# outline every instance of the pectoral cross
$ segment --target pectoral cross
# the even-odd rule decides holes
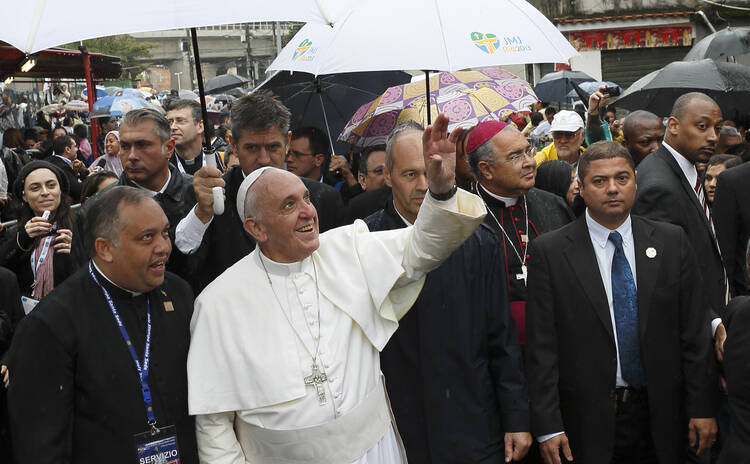
[[[523,279],[524,283],[525,286],[527,282],[527,269],[526,265],[522,265],[521,268],[521,273],[517,274],[516,275],[516,279],[519,280]]]
[[[327,404],[326,393],[325,395],[324,385],[327,380],[327,376],[325,373],[321,373],[317,364],[318,363],[313,363],[312,368],[312,372],[310,376],[304,377],[304,382],[306,386],[314,386],[316,389],[320,405],[324,405]]]

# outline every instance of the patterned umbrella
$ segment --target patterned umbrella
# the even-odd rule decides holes
[[[511,113],[529,111],[529,106],[538,100],[528,82],[500,68],[485,68],[473,71],[443,72],[430,76],[430,88],[435,90],[430,92],[432,119],[436,118],[439,112],[445,113],[450,119],[449,132],[458,127],[468,128],[488,119],[503,120]],[[391,87],[382,95],[373,101],[362,106],[352,117],[340,135],[339,140],[359,146],[368,146],[385,143],[387,136],[399,124],[410,119],[426,126],[427,120],[427,107],[423,82],[419,81]]]
[[[150,103],[143,98],[132,96],[109,96],[98,100],[93,104],[94,111],[90,118],[110,117],[121,116],[134,109],[147,108],[156,109],[164,112],[160,108]]]

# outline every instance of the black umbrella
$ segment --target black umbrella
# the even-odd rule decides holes
[[[409,82],[411,75],[400,71],[356,72],[316,76],[301,72],[292,73],[283,71],[271,77],[253,91],[269,90],[276,94],[292,113],[291,129],[307,126],[315,126],[327,132],[335,153],[347,152],[349,148],[347,144],[336,141],[336,137],[344,128],[351,117],[360,106],[380,96],[387,88]]]
[[[574,71],[564,70],[547,74],[541,78],[534,88],[534,92],[541,101],[548,102],[558,101],[556,102],[566,101],[568,93],[574,89],[572,83],[578,84],[597,80],[582,71]]]
[[[686,61],[701,60],[707,58],[714,59],[745,54],[750,52],[750,27],[741,27],[737,28],[727,27],[727,28],[709,35],[702,39],[693,46],[683,60]]]
[[[210,79],[205,86],[205,90],[206,94],[218,94],[226,92],[232,89],[241,87],[249,81],[246,78],[232,74],[223,74]]]
[[[748,113],[750,109],[750,67],[733,63],[717,62],[710,59],[697,61],[683,61],[673,62],[661,69],[648,74],[631,85],[613,105],[630,110],[647,110],[661,116],[668,116],[676,99],[686,93],[696,91],[704,93],[713,98],[719,105],[725,118],[731,118]]]

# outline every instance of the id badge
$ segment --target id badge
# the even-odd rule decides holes
[[[156,433],[149,431],[134,436],[136,449],[136,454],[138,459],[137,464],[180,464],[176,430],[174,426],[161,427]]]

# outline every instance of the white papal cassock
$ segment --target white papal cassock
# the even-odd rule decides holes
[[[195,415],[200,462],[216,464],[269,463],[405,463],[400,442],[392,424],[381,381],[379,354],[420,292],[426,274],[449,256],[478,226],[487,212],[480,198],[461,190],[451,199],[441,203],[427,195],[414,227],[371,233],[362,221],[321,234],[319,249],[301,263],[279,264],[262,257],[273,284],[274,294],[262,265],[258,248],[219,276],[196,300],[191,327],[192,338],[188,359],[189,413]],[[327,377],[324,387],[328,404],[320,405],[315,386],[306,386],[303,378],[310,375],[318,325],[318,288],[320,293],[320,332],[319,365]]]

